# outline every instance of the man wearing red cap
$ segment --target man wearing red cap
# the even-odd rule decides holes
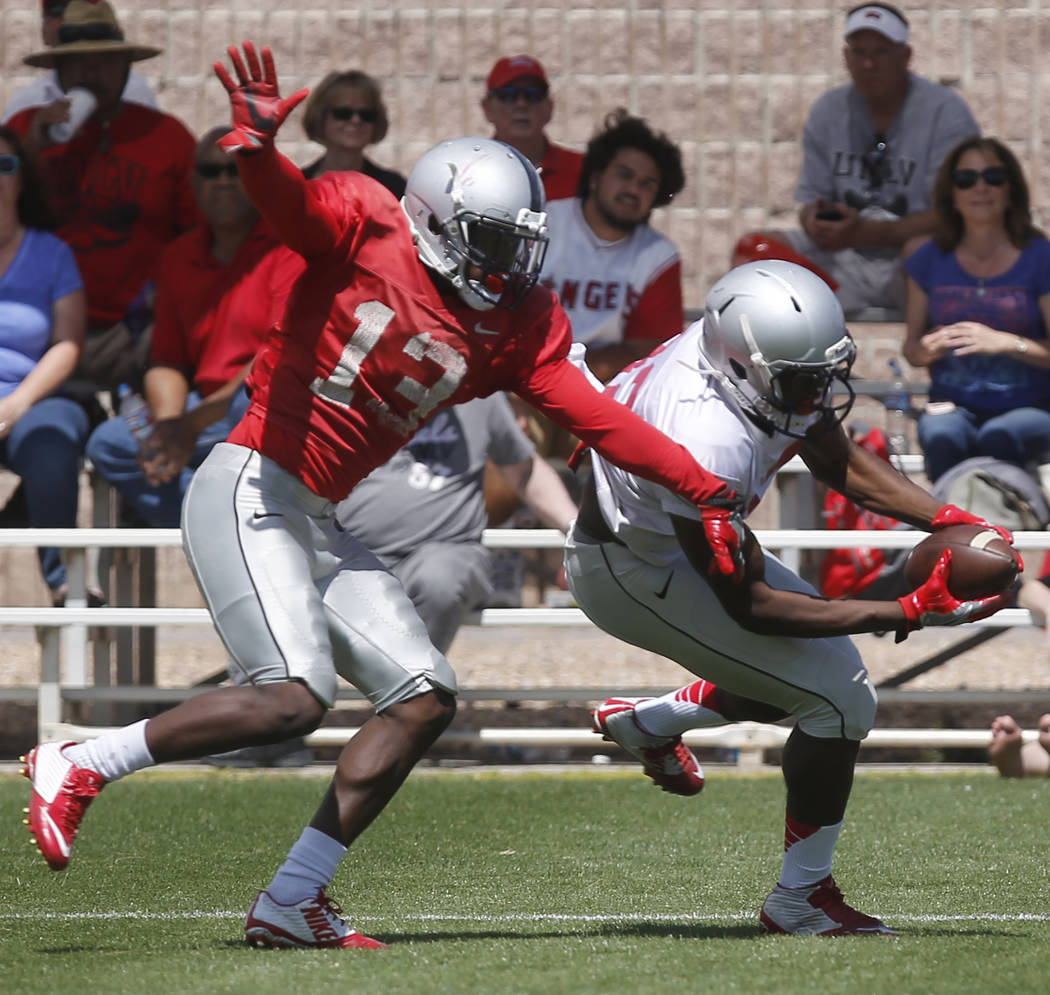
[[[512,146],[528,158],[539,171],[547,201],[576,196],[583,155],[550,142],[543,131],[552,118],[553,104],[549,91],[549,82],[541,62],[526,54],[500,58],[495,64],[487,77],[487,93],[480,103],[486,118],[493,126],[495,138]]]

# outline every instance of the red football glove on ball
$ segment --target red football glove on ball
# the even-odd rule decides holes
[[[950,626],[985,618],[1011,603],[1012,592],[1005,593],[985,598],[963,601],[956,598],[948,589],[952,551],[947,548],[937,562],[928,579],[914,591],[898,599],[905,616],[905,623],[897,632],[896,642],[901,642],[912,631],[928,626]]]
[[[950,526],[959,525],[972,525],[991,530],[995,532],[1009,544],[1014,545],[1014,537],[1009,530],[970,513],[954,505],[946,504],[937,513],[931,521],[931,527],[933,531]]]
[[[261,49],[261,65],[253,44],[246,40],[243,45],[247,71],[236,46],[228,46],[227,51],[238,79],[236,85],[223,64],[216,61],[213,69],[230,96],[233,131],[221,139],[218,144],[228,152],[253,152],[273,141],[276,132],[288,115],[309,93],[308,89],[301,90],[286,99],[280,97],[272,52],[267,46]]]

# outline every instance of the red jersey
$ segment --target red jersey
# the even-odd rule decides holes
[[[228,263],[221,262],[212,254],[212,237],[207,225],[198,226],[170,243],[161,256],[156,283],[156,317],[151,339],[150,364],[169,366],[184,371],[198,392],[205,398],[235,377],[265,339],[272,323],[269,299],[258,292],[258,286],[274,285],[276,255],[286,253],[261,220]]]
[[[169,241],[201,220],[189,181],[196,142],[188,130],[174,117],[141,105],[125,103],[117,117],[104,126],[90,119],[68,143],[54,146],[41,153],[38,162],[58,225],[56,233],[72,247],[86,290],[88,327],[105,327],[122,319],[133,301],[153,275],[160,253]],[[23,139],[37,108],[26,108],[8,123]]]
[[[328,500],[341,501],[358,481],[398,450],[436,409],[502,390],[513,391],[613,461],[701,502],[726,489],[724,483],[703,471],[681,447],[596,389],[566,357],[572,339],[568,320],[552,292],[537,286],[518,309],[473,310],[420,263],[405,215],[394,196],[360,172],[333,172],[311,182],[272,147],[239,158],[242,179],[250,196],[282,240],[307,261],[292,289],[282,318],[259,353],[249,379],[251,407],[227,440],[258,450]]]
[[[540,168],[540,175],[547,201],[576,196],[584,157],[582,153],[548,142]]]

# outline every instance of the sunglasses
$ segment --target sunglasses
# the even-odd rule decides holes
[[[7,154],[0,154],[0,175],[10,175],[18,172],[20,168],[20,160],[17,155]]]
[[[337,106],[327,108],[327,114],[341,122],[349,122],[356,116],[362,123],[374,124],[378,119],[378,110],[374,108],[361,108],[350,106]]]
[[[541,84],[520,86],[506,86],[495,88],[489,94],[501,102],[507,104],[512,104],[523,98],[528,104],[537,104],[546,98],[548,94],[548,88]]]
[[[223,175],[236,179],[239,175],[237,167],[235,163],[228,163],[224,164],[204,162],[200,162],[195,164],[195,169],[198,176],[203,179],[216,179]]]
[[[979,171],[975,169],[956,169],[952,175],[952,180],[955,187],[962,190],[972,189],[981,178],[987,185],[994,187],[1000,187],[1008,183],[1008,175],[1006,169],[1001,166],[991,166]]]
[[[106,23],[88,23],[82,24],[61,25],[59,29],[59,43],[68,44],[80,41],[123,41],[123,36],[116,26]]]
[[[881,187],[886,177],[886,159],[888,155],[888,145],[884,135],[876,133],[874,137],[872,145],[861,159],[867,171],[871,188],[875,189]]]

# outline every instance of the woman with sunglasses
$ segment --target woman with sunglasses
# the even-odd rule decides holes
[[[363,71],[330,72],[314,90],[305,105],[303,124],[307,137],[325,147],[325,154],[302,171],[310,180],[329,171],[358,171],[370,176],[388,189],[399,199],[404,193],[406,180],[401,174],[378,166],[364,155],[367,146],[380,143],[388,131],[388,120],[379,82]]]
[[[51,233],[43,190],[15,132],[0,126],[0,463],[21,477],[29,522],[33,527],[72,528],[76,523],[80,461],[88,434],[88,416],[80,404],[60,394],[63,383],[71,376],[80,355],[85,333],[85,297],[81,278],[70,247]],[[58,548],[40,548],[38,555],[53,604],[62,604],[66,591],[66,576]]]
[[[936,235],[905,260],[908,289],[904,356],[913,366],[930,368],[929,403],[918,421],[918,437],[931,483],[967,457],[988,456],[1022,465],[1044,462],[1050,451],[1050,348],[1046,339],[1050,318],[1050,243],[1032,223],[1028,188],[1019,163],[1011,151],[995,138],[970,137],[953,148],[938,171],[933,198],[939,226]]]

